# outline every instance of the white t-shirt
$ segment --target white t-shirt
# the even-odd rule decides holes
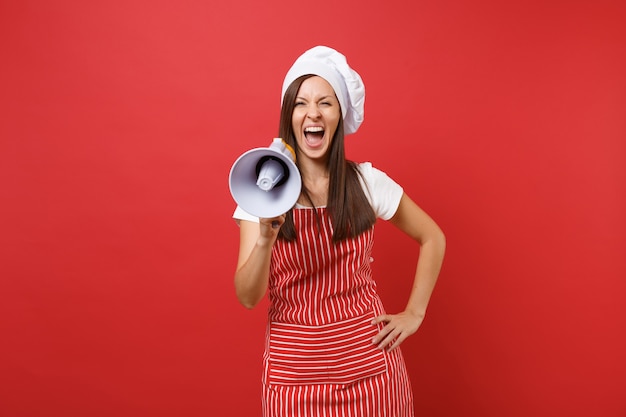
[[[370,162],[358,163],[358,168],[362,175],[361,182],[367,198],[377,217],[388,221],[395,213],[399,205],[404,189],[385,173],[373,167]],[[239,220],[246,220],[255,222],[259,221],[258,217],[250,215],[238,206],[237,207],[232,218]]]

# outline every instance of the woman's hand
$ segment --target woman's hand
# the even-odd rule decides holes
[[[260,231],[259,238],[261,241],[261,243],[266,243],[272,246],[278,235],[281,226],[284,224],[286,215],[284,214],[279,216],[271,218],[260,218],[259,221]]]
[[[417,331],[424,319],[424,315],[418,315],[409,311],[405,311],[401,313],[393,315],[381,315],[375,318],[372,322],[373,325],[377,325],[380,323],[386,323],[382,330],[371,341],[381,349],[388,347],[387,351],[391,351],[398,347],[406,338]]]

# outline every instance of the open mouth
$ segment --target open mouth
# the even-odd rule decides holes
[[[315,145],[320,144],[324,136],[325,131],[323,127],[317,126],[313,127],[308,127],[304,129],[304,133],[307,143],[311,145]]]

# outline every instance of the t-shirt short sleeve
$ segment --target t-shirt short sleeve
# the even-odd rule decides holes
[[[371,163],[366,162],[359,164],[359,170],[362,175],[362,181],[366,195],[377,217],[387,221],[395,214],[404,191],[402,187],[392,179],[384,172],[373,167]]]
[[[233,215],[233,218],[238,221],[241,220],[245,220],[258,223],[259,222],[259,218],[248,213],[241,208],[241,207],[237,206]]]

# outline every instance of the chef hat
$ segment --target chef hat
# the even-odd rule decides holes
[[[282,93],[283,99],[288,86],[300,76],[312,74],[324,78],[333,88],[340,104],[344,123],[344,131],[346,135],[357,131],[364,118],[365,89],[361,78],[357,72],[350,68],[344,55],[331,48],[323,46],[316,46],[302,54],[294,63],[288,72],[283,82]]]

